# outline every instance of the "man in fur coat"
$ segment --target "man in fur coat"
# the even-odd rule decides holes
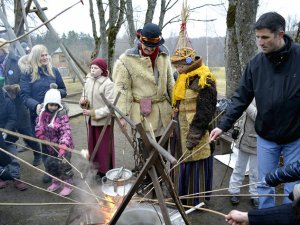
[[[164,39],[162,38],[160,29],[156,24],[148,23],[142,29],[139,43],[131,49],[129,49],[123,54],[119,58],[116,62],[114,67],[112,76],[115,83],[115,95],[119,92],[121,93],[117,106],[122,112],[130,117],[133,121],[142,123],[147,133],[149,133],[150,129],[149,125],[150,123],[156,137],[161,136],[169,123],[170,123],[172,111],[171,102],[172,90],[174,82],[169,55],[167,48],[163,45]],[[124,119],[120,119],[124,127],[126,123]]]

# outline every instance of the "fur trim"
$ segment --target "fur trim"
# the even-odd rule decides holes
[[[19,92],[20,92],[20,85],[18,84],[14,84],[12,85],[5,85],[3,88],[11,99],[14,100]]]
[[[28,74],[32,73],[33,68],[32,67],[29,60],[29,56],[27,55],[25,55],[21,57],[18,62],[18,65],[20,69],[23,74]]]
[[[187,141],[186,145],[188,149],[191,149],[197,145],[200,141],[200,140],[205,134],[209,127],[209,124],[213,117],[215,112],[217,100],[217,94],[216,87],[214,82],[211,82],[211,85],[206,87],[203,89],[201,89],[197,97],[196,102],[196,112],[190,125],[189,132],[188,130],[187,137]]]

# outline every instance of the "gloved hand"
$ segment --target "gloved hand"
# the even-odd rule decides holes
[[[9,171],[6,171],[8,170],[3,168],[1,169],[0,170],[0,178],[3,180],[13,180],[14,179],[11,175]]]
[[[280,184],[282,182],[280,182],[278,178],[277,180],[276,174],[274,172],[270,172],[266,174],[265,179],[264,179],[266,184],[272,187],[274,187]]]
[[[290,198],[293,202],[294,201],[298,199],[300,199],[300,184],[296,184],[293,189],[293,193],[292,191],[289,195],[289,200]]]
[[[61,158],[65,156],[66,150],[64,148],[68,147],[65,145],[60,145],[58,157],[62,157]]]
[[[5,140],[7,138],[7,134],[4,132],[2,132],[3,139]]]

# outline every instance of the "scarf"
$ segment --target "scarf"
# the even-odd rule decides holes
[[[175,106],[176,102],[180,100],[184,100],[185,98],[186,89],[188,88],[189,84],[191,78],[195,78],[195,76],[199,76],[199,80],[198,84],[202,89],[211,85],[207,83],[207,79],[211,80],[216,81],[216,79],[214,75],[210,72],[209,68],[202,63],[202,65],[196,69],[192,71],[185,73],[180,73],[177,80],[176,81],[173,90],[172,101],[172,105]]]

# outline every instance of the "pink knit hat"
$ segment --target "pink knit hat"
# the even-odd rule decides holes
[[[102,75],[103,76],[108,76],[108,70],[107,70],[108,68],[106,60],[102,58],[96,58],[92,60],[91,65],[96,65],[100,68],[101,68],[103,72]]]

